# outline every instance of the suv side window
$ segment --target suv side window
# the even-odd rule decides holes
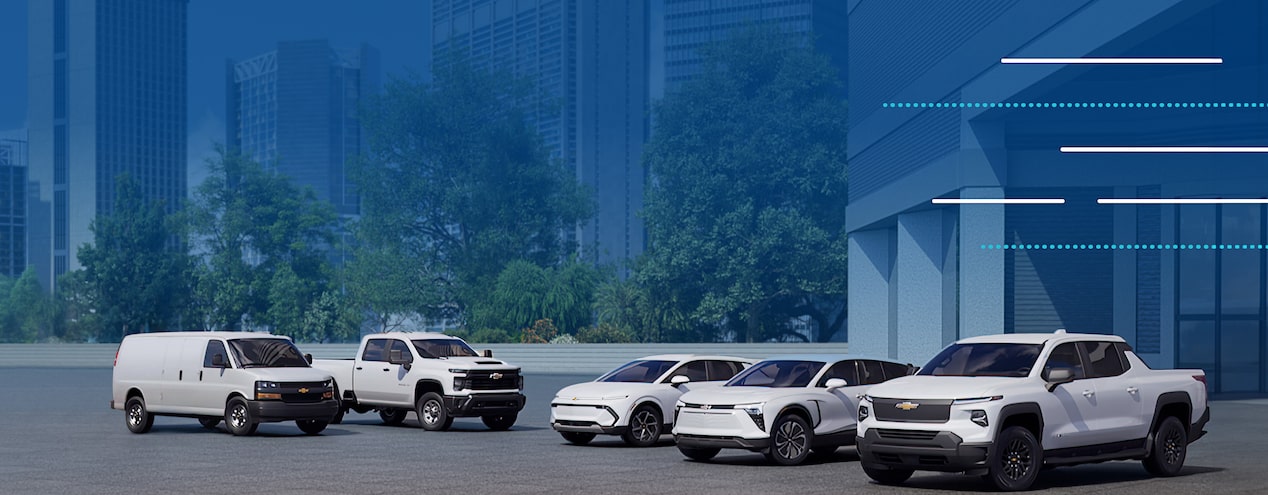
[[[853,360],[844,360],[836,363],[832,365],[819,381],[816,386],[821,388],[826,387],[826,383],[829,379],[838,378],[845,380],[848,386],[853,386],[861,384],[858,378],[857,361]]]
[[[884,382],[886,378],[880,362],[872,360],[860,360],[861,384],[868,385]]]
[[[405,342],[398,340],[392,340],[391,345],[387,354],[383,360],[389,360],[392,351],[400,351],[402,357],[406,362],[413,363],[413,355],[409,347]]]
[[[1086,341],[1080,343],[1089,359],[1088,377],[1111,377],[1120,375],[1124,373],[1123,360],[1118,348],[1111,342]]]
[[[885,379],[889,380],[910,374],[911,366],[896,363],[882,362],[880,364],[885,374]]]
[[[228,366],[230,361],[223,342],[216,340],[209,340],[205,352],[203,367],[206,368],[213,368],[213,356],[219,354],[223,360],[226,366]]]
[[[708,380],[713,381],[719,381],[728,380],[740,371],[741,367],[736,363],[727,361],[707,361]]]
[[[1079,352],[1075,343],[1069,342],[1057,346],[1050,354],[1044,369],[1045,377],[1051,369],[1063,367],[1070,368],[1073,372],[1074,379],[1081,379],[1086,377]]]
[[[662,383],[671,383],[672,377],[680,375],[686,376],[692,382],[696,382],[707,381],[706,361],[691,361],[679,367],[664,379]]]
[[[362,357],[362,361],[387,361],[385,349],[387,346],[387,339],[370,339],[366,345]]]

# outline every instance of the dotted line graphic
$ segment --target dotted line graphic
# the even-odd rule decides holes
[[[980,249],[989,250],[1016,250],[1020,249],[1033,250],[1260,250],[1268,248],[1268,245],[1258,244],[982,244]]]
[[[882,104],[882,108],[1151,108],[1265,108],[1268,103],[1262,102],[887,102]]]

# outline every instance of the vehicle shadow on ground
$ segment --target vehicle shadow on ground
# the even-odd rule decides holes
[[[489,432],[494,433],[501,433],[523,431],[521,432],[544,430],[549,428],[534,426],[525,426],[517,424],[513,426],[508,430],[501,431],[489,429],[477,418],[462,418],[466,419],[474,419],[474,421],[467,421],[457,420],[446,432],[469,433]],[[339,424],[346,426],[368,426],[386,428],[403,428],[424,431],[416,420],[408,419],[398,425],[387,425],[377,418],[360,420],[350,420],[346,418]]]
[[[767,461],[764,454],[739,450],[729,449],[723,451],[716,457],[707,461],[696,461],[684,458],[685,462],[704,464],[710,464],[740,466],[767,466],[785,468]],[[857,451],[851,448],[842,448],[829,455],[810,454],[799,466],[810,466],[842,463],[857,462],[859,458]]]
[[[1109,464],[1062,467],[1042,471],[1031,490],[1040,490],[1052,488],[1093,488],[1099,485],[1142,481],[1154,478],[1137,462],[1116,462]],[[906,489],[921,489],[968,492],[994,491],[994,486],[980,477],[960,474],[947,474],[923,472],[918,473],[900,486]],[[1225,468],[1198,466],[1185,466],[1177,478],[1225,471]]]
[[[202,434],[233,435],[221,425],[211,429],[204,428],[199,425],[164,425],[162,426],[154,426],[147,434],[153,435],[176,434]],[[315,435],[308,435],[301,431],[292,423],[263,423],[252,436],[269,437],[306,437]],[[331,426],[314,436],[334,436],[357,435],[358,433]]]
[[[660,440],[654,445],[647,447],[640,447],[632,446],[624,442],[619,436],[613,435],[603,435],[584,445],[577,445],[561,439],[560,445],[571,448],[590,448],[613,449],[633,449],[674,447],[675,443],[672,437],[666,437]]]

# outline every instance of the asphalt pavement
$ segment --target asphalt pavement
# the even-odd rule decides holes
[[[43,494],[131,493],[264,494],[551,493],[737,494],[742,493],[959,493],[990,490],[979,478],[949,474],[919,473],[902,488],[874,485],[861,470],[854,448],[844,448],[828,458],[793,467],[769,466],[760,454],[727,450],[709,463],[688,461],[676,450],[669,435],[652,448],[628,448],[616,437],[600,437],[588,446],[571,446],[549,427],[549,401],[558,388],[594,377],[570,375],[527,375],[528,405],[511,431],[491,432],[476,418],[458,419],[449,432],[423,432],[412,413],[403,426],[382,426],[376,414],[350,414],[342,425],[332,425],[320,436],[305,436],[291,422],[262,424],[256,437],[233,437],[222,428],[204,430],[194,419],[158,418],[151,433],[136,435],[125,429],[123,412],[109,409],[111,369],[0,369],[0,382],[9,395],[0,407],[0,493]],[[1113,462],[1043,471],[1035,488],[1044,493],[1168,494],[1173,493],[1263,493],[1268,490],[1268,401],[1213,402],[1209,435],[1191,446],[1185,470],[1179,478],[1151,478],[1138,462]]]

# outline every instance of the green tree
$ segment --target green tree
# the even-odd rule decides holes
[[[657,125],[644,156],[655,178],[649,190],[645,214],[650,247],[637,278],[657,299],[652,306],[664,308],[667,303],[696,321],[733,331],[739,340],[758,341],[785,336],[790,318],[810,315],[817,323],[817,338],[827,341],[842,325],[845,310],[846,256],[844,217],[846,198],[846,109],[839,80],[827,59],[779,32],[748,27],[721,43],[703,47],[703,72],[664,99],[656,108]]]
[[[54,332],[56,337],[65,342],[77,342],[96,341],[104,329],[103,321],[97,310],[99,306],[95,291],[88,281],[86,271],[81,269],[68,272],[59,277],[54,298],[56,306],[55,327]],[[0,292],[8,293],[3,288]]]
[[[424,317],[442,316],[445,307],[442,294],[438,287],[438,278],[423,260],[391,247],[358,246],[353,258],[345,267],[343,274],[351,305],[367,314],[379,331],[389,331],[408,321],[414,321]]]
[[[330,283],[330,269],[325,258],[327,249],[334,245],[337,220],[332,206],[318,200],[310,188],[296,188],[284,177],[237,153],[220,148],[216,157],[208,161],[209,175],[196,191],[186,221],[193,235],[203,246],[203,262],[197,271],[197,302],[203,310],[207,325],[212,328],[239,329],[245,323],[257,325],[277,325],[281,330],[297,328],[303,313]]]
[[[494,284],[491,296],[472,307],[472,321],[478,327],[503,328],[524,328],[541,319],[549,319],[563,333],[571,334],[592,320],[592,310],[595,290],[602,275],[594,268],[586,264],[573,260],[558,268],[543,268],[527,261],[519,260],[508,263]]]
[[[592,199],[563,164],[553,159],[534,127],[527,121],[522,102],[528,101],[524,87],[506,74],[471,67],[461,56],[436,67],[430,84],[416,79],[398,79],[388,83],[385,93],[371,104],[364,122],[369,148],[355,176],[364,201],[360,238],[366,245],[390,247],[437,270],[433,274],[443,298],[461,312],[483,299],[507,263],[521,259],[543,268],[557,264],[570,249],[561,233],[593,214]]]
[[[132,333],[172,329],[189,298],[190,290],[188,282],[191,262],[178,235],[171,228],[163,201],[146,201],[134,180],[127,173],[117,177],[113,206],[111,213],[95,218],[89,227],[93,234],[93,242],[79,247],[78,256],[82,266],[85,286],[101,320],[100,341],[115,342]]]
[[[335,292],[329,291],[323,291],[312,303],[310,307],[304,312],[300,329],[292,336],[301,342],[353,342],[359,336],[360,320],[356,312],[351,310],[344,297]]]
[[[51,300],[40,284],[33,266],[28,265],[19,278],[13,282],[8,294],[8,316],[6,323],[10,330],[10,342],[36,342],[52,336],[53,319],[54,313]]]

